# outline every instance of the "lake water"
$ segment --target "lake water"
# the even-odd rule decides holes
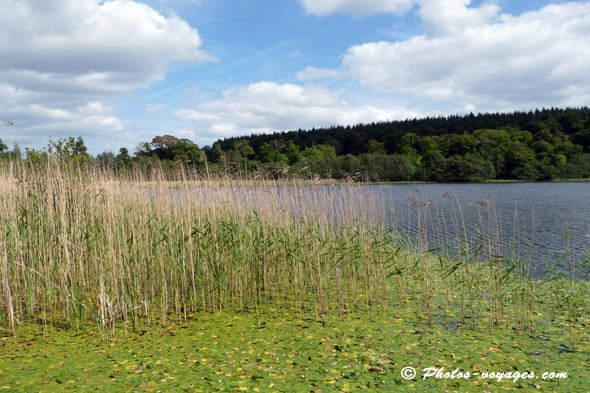
[[[312,205],[318,194],[325,193],[333,204],[335,216],[339,216],[339,206],[345,206],[346,214],[352,210],[347,205],[357,203],[359,216],[371,217],[416,241],[420,240],[430,249],[436,249],[440,252],[456,253],[458,248],[469,244],[472,253],[479,251],[479,258],[501,257],[524,261],[531,266],[531,275],[542,276],[552,267],[566,273],[573,265],[577,268],[590,259],[590,182],[553,182],[549,183],[428,184],[397,184],[310,186],[301,187],[302,210],[306,204]],[[371,208],[369,212],[363,209],[363,198]],[[291,189],[283,193],[294,193]]]
[[[471,253],[481,259],[520,260],[532,267],[532,276],[543,276],[550,265],[563,272],[569,272],[572,266],[578,268],[590,261],[590,182],[545,183],[430,184],[366,184],[245,186],[235,185],[219,187],[196,187],[190,195],[190,200],[204,205],[235,205],[241,208],[254,209],[271,217],[285,214],[292,217],[305,216],[314,219],[316,215],[336,227],[342,224],[342,220],[359,220],[372,224],[377,223],[394,229],[400,234],[418,243],[424,248],[435,249],[442,253],[455,253],[467,244]],[[169,195],[176,199],[180,194],[172,190]],[[576,276],[587,276],[585,272],[578,272]]]
[[[431,184],[409,185],[370,185],[364,186],[383,196],[385,205],[395,205],[395,211],[386,219],[387,223],[398,228],[400,232],[416,236],[426,236],[431,247],[452,244],[454,239],[467,238],[471,244],[482,244],[486,247],[492,247],[496,243],[501,243],[500,254],[531,261],[536,268],[536,276],[546,271],[546,266],[555,263],[560,270],[568,271],[570,261],[577,266],[589,258],[590,246],[590,183],[580,182],[562,183],[504,183],[482,184]],[[481,238],[492,238],[490,243]]]

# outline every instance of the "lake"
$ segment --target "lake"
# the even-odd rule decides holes
[[[590,182],[572,182],[552,183],[433,184],[405,185],[371,185],[363,186],[383,196],[385,205],[396,206],[395,212],[385,218],[388,225],[394,225],[400,232],[416,236],[427,236],[430,248],[452,243],[455,239],[468,237],[470,244],[493,244],[496,240],[501,243],[501,254],[531,261],[535,269],[534,275],[542,275],[547,269],[547,265],[555,264],[562,271],[568,271],[570,261],[577,266],[589,258],[590,244]],[[481,241],[482,237],[492,238],[492,242]]]
[[[333,205],[334,225],[339,225],[337,217],[355,212],[363,219],[374,220],[393,228],[400,234],[416,241],[422,240],[426,248],[455,254],[458,247],[468,244],[474,254],[479,247],[479,257],[500,257],[518,259],[531,265],[531,275],[540,277],[553,268],[566,273],[571,266],[579,266],[590,259],[590,182],[549,182],[544,183],[429,184],[376,184],[316,186],[304,186],[299,190],[301,194],[299,199],[313,205],[324,192]],[[283,190],[284,195],[294,192]],[[299,208],[305,209],[305,202]],[[350,210],[350,204],[357,206]]]
[[[384,225],[393,229],[399,234],[418,243],[425,249],[434,249],[438,252],[456,254],[457,250],[468,245],[471,253],[478,259],[500,258],[523,261],[530,266],[532,276],[543,276],[550,266],[566,273],[573,266],[581,267],[584,261],[590,262],[590,182],[435,184],[366,184],[243,185],[235,184],[219,187],[196,187],[191,194],[192,201],[206,205],[234,205],[240,208],[246,207],[271,216],[318,218],[336,227],[347,221]],[[180,196],[176,191],[167,191],[168,195]],[[265,211],[276,207],[281,206],[279,210]]]

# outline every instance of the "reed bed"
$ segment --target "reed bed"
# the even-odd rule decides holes
[[[460,230],[453,230],[454,254],[434,253],[428,249],[427,226],[434,222],[430,203],[416,199],[412,217],[425,227],[414,241],[399,235],[393,226],[385,226],[380,218],[389,207],[379,196],[353,184],[334,186],[310,182],[213,178],[191,171],[116,174],[97,168],[83,168],[51,161],[41,168],[15,162],[0,169],[0,333],[17,334],[19,324],[36,323],[80,329],[94,324],[108,337],[120,329],[137,329],[145,325],[191,318],[203,312],[226,310],[257,313],[263,320],[265,307],[280,307],[290,312],[306,312],[320,322],[327,313],[351,314],[358,308],[375,310],[416,305],[416,318],[431,323],[442,323],[450,326],[491,329],[508,325],[530,330],[535,326],[540,300],[567,323],[574,338],[578,326],[588,324],[588,304],[582,300],[589,294],[587,282],[570,278],[542,283],[530,277],[524,264],[499,258],[498,226],[492,205],[481,207],[486,215],[481,246],[475,250],[465,242]],[[461,228],[461,212],[458,204],[449,224]]]

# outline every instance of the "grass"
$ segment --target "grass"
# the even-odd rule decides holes
[[[116,175],[96,169],[78,168],[50,161],[44,168],[32,168],[18,162],[3,168],[0,177],[0,336],[5,336],[0,364],[0,389],[45,390],[114,387],[118,390],[198,389],[291,391],[291,386],[303,391],[346,391],[377,388],[419,390],[425,387],[460,389],[537,387],[554,391],[575,391],[588,382],[589,338],[589,284],[572,274],[545,280],[532,279],[522,258],[499,258],[499,232],[493,204],[483,206],[481,241],[477,247],[467,242],[461,207],[450,193],[447,197],[454,207],[451,217],[438,225],[453,227],[447,242],[449,253],[432,253],[428,238],[433,215],[431,204],[416,195],[411,214],[420,224],[418,241],[411,241],[379,223],[388,205],[365,189],[350,183],[337,188],[323,185],[202,178],[191,172]],[[405,381],[399,376],[403,365],[459,367],[467,371],[567,371],[571,377],[563,381],[526,381],[496,384],[488,381]],[[14,366],[29,369],[28,377],[14,373]]]

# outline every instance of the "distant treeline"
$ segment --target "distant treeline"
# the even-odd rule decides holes
[[[121,148],[117,154],[106,152],[93,157],[87,154],[82,138],[69,138],[50,143],[43,151],[27,149],[24,159],[35,162],[52,157],[95,163],[116,169],[188,166],[214,173],[223,173],[253,176],[261,173],[275,177],[287,176],[347,179],[367,181],[414,181],[455,182],[509,179],[530,181],[539,180],[590,178],[590,107],[560,109],[554,108],[525,112],[472,114],[407,120],[293,131],[229,138],[215,142],[212,147],[199,148],[194,142],[168,135],[154,137],[151,142],[142,143],[132,155],[126,148]],[[0,155],[7,157],[22,157],[18,146],[11,152],[0,142]]]
[[[403,181],[416,180],[441,182],[464,181],[481,181],[499,179],[532,180],[548,180],[562,178],[590,178],[590,108],[584,107],[561,109],[554,108],[526,112],[473,114],[376,123],[295,131],[231,138],[216,142],[210,153],[212,159],[243,164],[246,159],[251,166],[283,165],[306,170],[321,177],[350,178],[374,181]]]

